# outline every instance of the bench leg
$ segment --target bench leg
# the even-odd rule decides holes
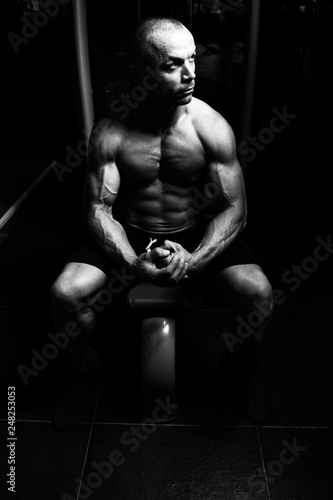
[[[144,318],[142,323],[141,352],[141,382],[144,412],[146,416],[151,415],[153,410],[157,405],[154,399],[159,398],[163,401],[167,398],[171,403],[175,403],[175,318],[155,317],[153,318]],[[176,415],[166,415],[166,421],[174,419]]]

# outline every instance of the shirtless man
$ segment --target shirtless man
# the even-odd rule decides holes
[[[128,108],[128,115],[124,120],[115,116],[96,125],[91,136],[92,148],[86,182],[86,206],[87,224],[95,246],[77,252],[68,263],[52,287],[51,291],[56,329],[61,330],[65,322],[75,321],[82,333],[66,349],[67,367],[70,374],[69,388],[55,410],[54,424],[59,429],[65,429],[74,423],[82,411],[82,401],[68,405],[70,390],[79,391],[98,370],[98,363],[88,346],[87,334],[94,329],[95,313],[91,305],[108,278],[109,271],[116,266],[125,269],[128,275],[161,286],[175,286],[186,280],[195,282],[198,277],[206,277],[209,288],[230,299],[234,305],[233,311],[234,325],[241,315],[244,319],[262,303],[266,305],[261,310],[265,320],[258,330],[245,342],[237,344],[235,354],[227,358],[224,364],[233,380],[240,380],[237,403],[240,410],[253,423],[263,423],[267,417],[265,401],[254,394],[256,387],[254,376],[257,367],[256,340],[260,338],[273,309],[271,286],[267,278],[250,253],[247,246],[239,237],[246,224],[247,211],[243,175],[236,156],[235,139],[230,126],[222,116],[205,103],[193,97],[195,82],[195,44],[191,33],[179,22],[173,19],[152,18],[143,22],[134,34],[133,51],[132,78],[136,85],[151,88],[146,98]],[[193,206],[193,189],[207,194],[207,185],[213,187],[214,215],[210,218],[202,211]],[[151,251],[145,250],[150,238],[158,240]],[[253,382],[251,388],[244,386],[249,380]]]

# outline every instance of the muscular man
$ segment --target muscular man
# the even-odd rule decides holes
[[[115,115],[96,124],[91,135],[92,148],[86,182],[86,209],[87,223],[93,243],[77,252],[67,264],[51,289],[56,330],[61,330],[66,322],[74,321],[81,331],[65,350],[69,382],[55,412],[54,423],[58,429],[66,429],[78,418],[84,405],[80,398],[86,383],[100,370],[97,358],[88,346],[88,333],[93,330],[95,321],[94,303],[114,268],[125,269],[128,276],[163,286],[175,286],[185,281],[204,279],[206,287],[232,300],[233,305],[233,326],[235,330],[240,316],[246,321],[247,316],[259,307],[264,317],[259,329],[245,341],[235,343],[235,353],[224,359],[223,366],[235,385],[235,401],[244,416],[254,423],[263,423],[267,415],[265,400],[257,395],[254,375],[258,364],[256,345],[272,312],[272,296],[269,281],[243,241],[239,237],[246,224],[247,209],[242,171],[237,159],[234,135],[227,121],[207,104],[193,97],[195,82],[195,44],[191,33],[177,20],[164,18],[154,18],[143,21],[133,37],[133,61],[131,73],[139,99],[129,102],[123,117]],[[194,204],[193,193],[198,191],[211,200],[214,212],[210,218]],[[158,241],[146,252],[150,238]],[[73,397],[73,390],[78,396],[78,402]]]

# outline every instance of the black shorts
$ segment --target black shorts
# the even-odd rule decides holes
[[[150,241],[150,238],[158,240],[151,247],[151,249],[161,245],[165,239],[173,241],[182,245],[185,249],[191,253],[197,248],[201,241],[207,225],[204,225],[174,233],[151,233],[122,223],[128,239],[130,243],[137,255],[144,253],[146,248]],[[236,265],[253,264],[260,264],[251,253],[248,246],[245,241],[238,237],[223,253],[212,260],[202,273],[188,279],[194,285],[199,285],[201,289],[211,289],[214,281],[214,277],[226,268]],[[92,241],[77,250],[67,262],[83,263],[92,265],[104,272],[108,278],[114,274],[114,270],[120,271],[120,266],[107,257],[94,241]],[[135,285],[138,281],[132,280],[131,285]]]

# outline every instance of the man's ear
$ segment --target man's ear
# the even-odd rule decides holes
[[[141,84],[142,79],[142,75],[140,69],[135,66],[134,64],[130,64],[128,68],[130,79],[137,84]]]

